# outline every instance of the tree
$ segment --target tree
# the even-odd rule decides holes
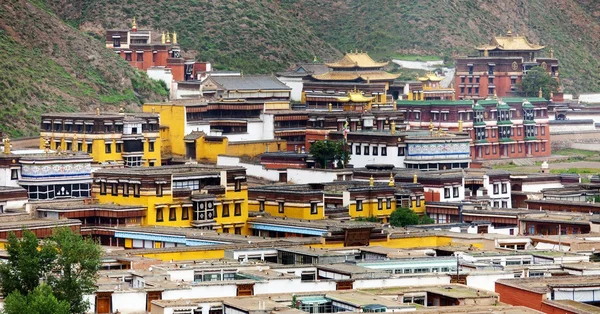
[[[390,224],[393,226],[402,227],[410,225],[429,224],[434,223],[433,219],[432,219],[425,215],[421,217],[408,208],[398,207],[390,216]]]
[[[17,238],[14,233],[9,233],[6,249],[9,256],[8,262],[4,264],[0,264],[0,287],[4,296],[6,296],[14,291],[18,291],[22,295],[26,295],[32,291],[39,285],[40,281],[50,269],[52,261],[56,258],[56,254],[54,250],[45,246],[38,249],[40,244],[35,234],[28,230],[24,230],[22,239]]]
[[[542,90],[542,96],[547,99],[550,99],[550,92],[555,93],[558,91],[558,81],[550,76],[545,69],[539,66],[531,68],[518,85],[522,95],[528,97],[537,97],[539,93],[540,87]]]
[[[10,295],[15,291],[14,302],[22,305],[31,303],[36,299],[38,303],[48,302],[52,303],[49,296],[44,292],[44,288],[32,295],[42,280],[46,282],[57,300],[66,302],[69,308],[68,313],[85,313],[89,305],[82,295],[94,292],[97,273],[100,268],[100,260],[102,252],[99,246],[91,240],[85,239],[68,228],[54,229],[53,235],[41,244],[33,233],[29,231],[23,231],[23,239],[19,239],[13,234],[9,234],[7,249],[9,254],[8,263],[0,265],[0,286],[5,296]],[[26,310],[20,313],[31,313]],[[29,300],[30,295],[35,299]]]
[[[317,141],[312,144],[310,148],[310,152],[314,158],[318,161],[322,168],[326,168],[329,161],[336,162],[339,168],[343,168],[349,160],[349,153],[345,146],[344,141]]]
[[[48,281],[58,299],[67,301],[70,305],[71,313],[85,313],[89,306],[87,300],[84,300],[83,295],[91,293],[95,290],[95,284],[100,266],[100,261],[102,254],[100,247],[92,240],[86,239],[66,228],[58,228],[53,234],[51,238],[50,245],[59,253],[54,263],[53,272],[61,275],[49,277]]]
[[[32,292],[26,295],[21,294],[19,290],[15,290],[5,298],[3,314],[20,314],[24,313],[33,314],[70,314],[70,307],[68,301],[60,301],[52,294],[52,288],[45,284],[41,284],[35,288]]]

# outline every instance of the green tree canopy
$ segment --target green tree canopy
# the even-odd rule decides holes
[[[53,234],[49,243],[59,253],[54,263],[53,272],[63,275],[50,277],[48,281],[58,299],[67,301],[70,305],[71,313],[85,313],[89,306],[88,302],[83,297],[84,294],[92,293],[95,289],[95,284],[100,266],[102,252],[100,248],[96,243],[89,239],[85,239],[78,234],[73,233],[69,228],[58,228]]]
[[[537,66],[530,69],[519,84],[519,88],[522,95],[528,97],[538,97],[540,88],[542,89],[542,96],[547,99],[550,99],[550,92],[555,93],[558,91],[558,81],[549,75],[544,68]]]
[[[6,249],[9,256],[8,262],[4,264],[0,263],[0,287],[4,296],[6,296],[14,291],[19,291],[21,295],[26,295],[32,291],[39,285],[40,281],[51,269],[51,264],[56,258],[56,252],[49,247],[43,246],[38,250],[40,244],[35,234],[28,230],[24,230],[22,239],[17,238],[13,232],[9,234]]]
[[[102,252],[99,246],[89,239],[85,239],[68,228],[59,228],[54,230],[52,237],[41,243],[32,232],[25,230],[22,239],[18,239],[14,234],[10,234],[8,239],[7,250],[9,254],[8,262],[0,265],[0,287],[5,296],[10,295],[15,290],[14,302],[20,304],[28,304],[34,301],[28,299],[42,280],[48,284],[56,299],[67,304],[69,308],[68,313],[85,313],[89,306],[88,302],[83,298],[84,294],[92,293],[95,289],[95,283],[100,264]],[[43,293],[45,288],[40,288],[36,295],[31,297],[40,298],[51,303],[48,295]],[[24,311],[23,313],[39,313]]]
[[[45,284],[41,284],[31,291],[33,292],[26,295],[21,294],[19,290],[15,290],[6,297],[2,314],[21,314],[25,313],[32,314],[70,314],[70,307],[68,301],[60,301],[53,295],[51,287]]]
[[[410,225],[429,224],[434,223],[433,219],[432,219],[425,215],[421,217],[408,208],[398,207],[390,216],[390,225],[398,227],[402,227]]]
[[[338,168],[344,167],[349,160],[349,153],[345,146],[344,141],[331,141],[325,140],[323,141],[317,141],[312,144],[310,148],[310,152],[314,158],[318,161],[322,168],[326,168],[329,161],[332,161],[337,163]]]

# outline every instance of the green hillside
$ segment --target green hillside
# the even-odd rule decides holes
[[[13,0],[0,2],[0,72],[0,130],[15,136],[26,136],[38,134],[41,114],[46,112],[67,111],[92,111],[99,106],[102,110],[115,109],[121,106],[134,110],[143,100],[159,100],[166,97],[167,91],[157,82],[150,80],[145,74],[132,69],[128,64],[103,47],[100,42],[63,23],[60,19],[47,12],[43,5],[25,1]]]

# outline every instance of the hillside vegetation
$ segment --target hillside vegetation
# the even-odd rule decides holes
[[[134,110],[143,100],[159,100],[166,97],[167,91],[158,82],[150,80],[144,73],[135,70],[107,49],[98,41],[63,23],[59,18],[48,12],[42,4],[18,0],[7,0],[0,3],[0,129],[12,136],[26,136],[38,134],[41,114],[47,112],[72,111],[92,111],[99,106],[101,110],[116,109],[121,106]]]
[[[133,16],[137,16],[140,26],[163,30],[178,31],[181,44],[187,51],[199,53],[199,59],[211,61],[221,68],[233,68],[251,72],[267,73],[283,69],[295,62],[311,61],[316,54],[321,60],[332,60],[348,50],[365,50],[379,59],[387,59],[396,54],[420,54],[437,55],[447,60],[456,54],[473,54],[475,45],[489,42],[493,35],[503,34],[510,29],[515,33],[524,34],[533,42],[552,47],[561,62],[561,75],[566,92],[600,91],[600,4],[593,0],[419,0],[381,0],[371,1],[349,0],[266,0],[248,1],[216,0],[161,1],[131,0],[126,1],[108,0],[45,0],[59,15],[80,29],[101,33],[105,28],[126,27]]]

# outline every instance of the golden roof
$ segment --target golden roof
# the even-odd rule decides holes
[[[350,71],[346,72],[342,71],[331,71],[318,75],[313,75],[312,77],[318,80],[337,81],[353,81],[359,79],[359,78],[365,81],[384,81],[393,80],[399,77],[401,74],[391,74],[384,71],[358,71],[354,72]]]
[[[355,90],[353,90],[348,92],[347,96],[345,96],[337,97],[337,101],[340,102],[344,102],[363,103],[372,101],[375,97],[368,97],[363,95],[361,91]]]
[[[521,36],[514,34],[509,30],[505,36],[495,36],[491,43],[489,45],[485,45],[475,48],[481,50],[492,50],[496,49],[501,50],[508,50],[531,51],[537,51],[543,49],[545,46],[530,43],[525,36]]]
[[[443,80],[443,77],[441,77],[434,73],[428,73],[423,77],[418,77],[417,79],[422,82],[430,81],[435,82],[439,82]]]
[[[365,68],[382,67],[388,64],[387,62],[382,63],[376,62],[366,53],[360,52],[348,52],[343,58],[338,61],[334,63],[326,63],[327,66],[331,68],[355,68],[353,67]]]

